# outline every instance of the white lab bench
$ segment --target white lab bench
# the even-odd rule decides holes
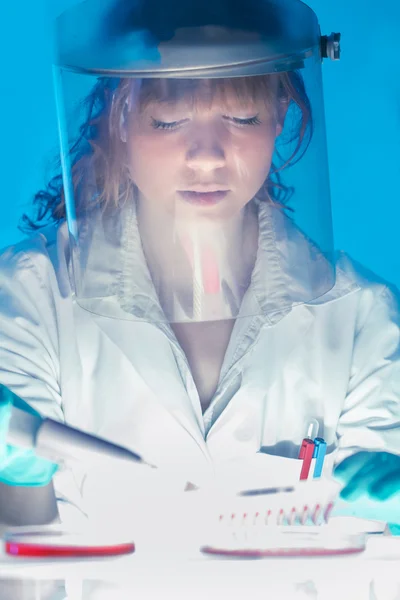
[[[400,600],[400,538],[378,535],[369,536],[366,550],[360,554],[315,558],[273,558],[254,560],[211,558],[198,552],[185,556],[172,556],[165,552],[151,554],[138,552],[123,557],[113,558],[76,560],[62,559],[30,559],[9,557],[2,551],[0,555],[0,600],[108,600],[223,600],[245,600],[249,598],[292,600]]]

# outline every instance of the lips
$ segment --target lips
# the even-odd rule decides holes
[[[187,202],[191,204],[202,206],[210,206],[215,205],[222,201],[226,198],[229,193],[229,190],[218,190],[202,191],[187,190],[183,191],[178,191],[179,195]]]

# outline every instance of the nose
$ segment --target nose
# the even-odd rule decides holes
[[[208,172],[224,167],[226,163],[226,158],[222,140],[215,130],[209,132],[207,128],[203,128],[203,130],[198,132],[190,141],[186,155],[186,164],[190,169]]]

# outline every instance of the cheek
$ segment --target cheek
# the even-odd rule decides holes
[[[177,154],[171,145],[156,139],[142,138],[138,137],[129,143],[128,155],[131,175],[132,179],[140,189],[143,186],[154,188],[159,184],[169,179],[173,176],[174,170],[173,165],[177,163]]]
[[[274,140],[270,136],[260,135],[248,139],[243,143],[235,145],[233,155],[233,161],[235,169],[239,176],[245,183],[254,182],[254,185],[262,184],[265,180],[270,170],[274,148]]]

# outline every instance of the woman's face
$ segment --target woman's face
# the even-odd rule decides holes
[[[238,213],[255,195],[264,183],[270,170],[275,141],[281,130],[281,125],[277,122],[276,111],[262,99],[250,101],[244,105],[233,93],[224,96],[224,101],[217,97],[207,99],[207,84],[195,102],[183,99],[175,103],[153,102],[141,110],[132,99],[126,126],[126,137],[129,165],[132,179],[140,192],[140,201],[153,204],[149,208],[189,217],[213,219],[223,219]]]

